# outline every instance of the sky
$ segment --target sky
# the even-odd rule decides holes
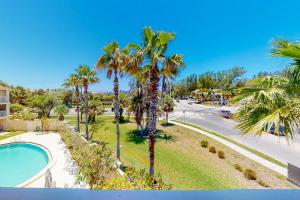
[[[61,87],[63,80],[81,64],[85,64],[94,67],[97,59],[102,53],[102,49],[108,42],[118,41],[122,47],[129,43],[141,43],[143,27],[150,26],[157,31],[162,30],[176,33],[176,39],[170,44],[168,53],[176,53],[183,54],[186,66],[177,79],[183,78],[193,73],[197,74],[209,71],[225,70],[235,66],[244,67],[247,71],[247,78],[260,71],[275,71],[283,69],[290,61],[286,59],[271,57],[272,40],[283,38],[290,40],[297,40],[300,36],[300,1],[296,0],[168,0],[122,0],[105,1],[79,0],[0,0],[0,80],[4,81],[11,85],[21,85],[28,88],[56,88]],[[108,80],[103,73],[99,73],[100,83],[91,87],[91,91],[111,91],[113,86],[112,80]],[[129,77],[124,77],[121,81],[120,86],[122,90],[127,90]]]

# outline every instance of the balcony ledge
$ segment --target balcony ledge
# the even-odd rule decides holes
[[[266,189],[262,190],[230,190],[208,191],[138,191],[105,191],[82,189],[36,189],[14,188],[0,188],[0,200],[41,200],[39,199],[48,200],[97,200],[101,199],[106,200],[142,200],[168,200],[166,199],[179,200],[183,199],[188,200],[195,200],[199,199],[212,200],[219,200],[223,199],[238,200],[242,199],[245,200],[257,200],[261,199],[265,200],[269,199],[276,200],[288,199],[289,200],[299,200],[300,190],[271,190]]]

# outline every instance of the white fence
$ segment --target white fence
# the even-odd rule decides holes
[[[62,121],[54,120],[49,119],[49,120],[43,122],[40,120],[27,121],[23,120],[11,120],[7,119],[9,120],[5,120],[4,124],[4,128],[5,130],[20,131],[43,131],[41,130],[50,131],[57,131],[63,126],[63,122]]]

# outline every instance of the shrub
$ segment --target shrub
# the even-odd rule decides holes
[[[257,181],[257,183],[261,185],[263,187],[269,187],[269,185],[268,185],[260,179],[260,180]]]
[[[12,128],[7,128],[6,131],[9,132],[13,132],[16,131]]]
[[[221,159],[225,159],[225,155],[224,151],[218,151],[218,157]]]
[[[21,110],[23,111],[15,112],[11,117],[11,119],[15,119],[26,120],[31,121],[35,119],[36,117],[34,113],[30,110]]]
[[[201,143],[201,147],[206,148],[207,148],[209,144],[207,140],[202,140]]]
[[[245,169],[244,172],[244,176],[249,180],[256,180],[257,179],[255,171],[254,171],[250,169]]]
[[[102,188],[97,188],[95,189],[112,190],[163,190],[170,190],[171,186],[164,183],[160,175],[156,176],[155,178],[151,178],[151,176],[144,170],[146,169],[141,169],[137,170],[133,168],[127,168],[126,167],[124,176],[120,177],[116,177],[112,178],[109,182],[105,183]]]
[[[24,106],[18,103],[12,103],[10,106],[10,113],[13,114],[24,110],[26,108]]]
[[[215,155],[216,151],[216,148],[214,146],[210,146],[212,147],[209,147],[209,152],[214,153]]]
[[[68,149],[70,150],[72,157],[77,164],[79,168],[79,172],[77,175],[77,183],[82,181],[88,183],[91,188],[98,188],[102,186],[109,178],[114,172],[114,167],[113,162],[112,153],[104,142],[100,142],[95,145],[90,145],[86,142],[82,140],[80,136],[73,133],[69,129],[62,128],[60,131],[61,136]]]
[[[240,167],[240,165],[236,163],[236,164],[233,165],[233,167],[237,170],[241,172],[243,172],[243,169],[241,165]]]

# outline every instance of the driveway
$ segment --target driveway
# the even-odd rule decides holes
[[[170,118],[189,123],[196,125],[205,129],[213,131],[218,133],[251,148],[259,151],[271,157],[284,163],[292,163],[295,165],[300,166],[300,134],[296,135],[295,139],[289,142],[283,137],[279,137],[269,134],[264,135],[260,137],[252,135],[241,135],[239,130],[236,129],[237,122],[233,120],[226,119],[220,116],[219,108],[217,107],[208,106],[196,104],[189,105],[186,101],[180,101],[177,105],[174,112],[170,117]]]

